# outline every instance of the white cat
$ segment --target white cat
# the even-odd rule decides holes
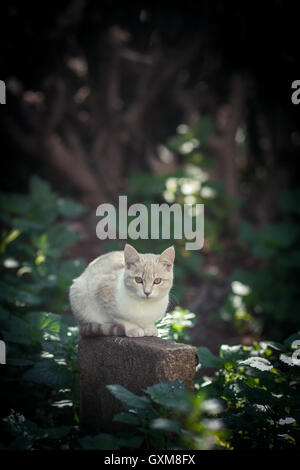
[[[99,257],[89,264],[81,276],[74,280],[70,290],[70,301],[73,313],[80,327],[80,333],[84,336],[110,335],[134,337],[151,336],[157,336],[157,330],[154,324],[165,314],[169,301],[169,294],[173,281],[173,266],[175,255],[174,247],[169,247],[161,255],[149,254],[139,254],[131,245],[126,244],[124,251],[111,252]]]

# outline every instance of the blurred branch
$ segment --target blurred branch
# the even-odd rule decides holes
[[[99,187],[96,176],[91,172],[83,155],[79,153],[74,154],[73,152],[68,149],[60,137],[56,134],[52,134],[44,141],[44,147],[50,159],[51,163],[75,185],[84,192],[90,202],[97,202],[99,203],[105,200],[105,196]]]
[[[195,57],[198,52],[197,48],[193,47],[193,42],[186,44],[180,50],[172,51],[166,50],[162,52],[160,50],[152,54],[153,65],[146,70],[141,76],[137,86],[136,99],[129,108],[124,117],[124,121],[131,127],[138,124],[143,118],[143,116],[152,105],[157,102],[159,97],[168,84],[172,88],[174,85],[177,72],[182,68],[187,66]]]
[[[45,134],[51,132],[60,124],[63,119],[66,109],[66,91],[64,81],[60,78],[49,78],[46,83],[46,106],[45,121],[43,127],[43,131]]]
[[[183,112],[183,121],[190,124],[194,124],[199,121],[200,117],[200,113],[197,104],[200,102],[199,97],[199,90],[197,86],[192,89],[186,89],[183,83],[178,80],[174,86],[173,95],[175,103],[178,105]]]
[[[144,163],[148,168],[153,161],[151,133],[156,133],[164,123],[164,115],[151,121],[148,117],[154,114],[164,93],[172,97],[176,92],[180,92],[181,107],[197,114],[196,90],[190,93],[178,87],[176,78],[181,70],[189,67],[200,51],[193,38],[174,48],[163,47],[159,36],[150,54],[142,54],[127,47],[131,34],[117,26],[112,26],[99,38],[98,63],[93,62],[95,57],[81,51],[73,60],[66,63],[66,76],[51,76],[41,87],[41,91],[26,91],[19,105],[22,119],[8,125],[11,134],[22,148],[36,159],[47,158],[50,164],[70,181],[74,187],[84,193],[84,197],[100,202],[113,199],[124,185],[126,171],[140,159],[142,154]],[[136,76],[135,92],[133,98],[127,99],[124,82],[127,78]],[[67,83],[73,83],[69,77],[70,72],[74,74],[74,86],[68,87]],[[74,66],[82,63],[87,64],[82,71]],[[80,90],[85,90],[82,100],[78,99]]]
[[[132,50],[128,48],[125,48],[120,51],[120,57],[131,62],[144,65],[149,65],[149,66],[153,65],[153,59],[152,55],[148,54],[142,54],[136,51]]]
[[[228,104],[222,106],[218,109],[216,118],[217,130],[217,134],[210,139],[208,148],[216,154],[219,167],[218,171],[220,179],[224,178],[225,187],[227,195],[233,200],[237,200],[239,196],[239,179],[237,163],[237,151],[236,134],[238,129],[242,124],[244,118],[245,96],[245,90],[243,81],[240,76],[236,75],[232,78],[231,85],[231,91]],[[234,228],[239,220],[238,208],[232,208],[229,218],[230,223]]]

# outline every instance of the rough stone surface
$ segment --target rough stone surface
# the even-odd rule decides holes
[[[184,382],[189,391],[193,392],[195,371],[197,362],[197,349],[191,346],[181,344],[155,337],[132,338],[122,337],[99,337],[95,338],[80,338],[78,356],[80,380],[80,427],[86,432],[94,433],[106,431],[112,431],[120,429],[122,425],[112,420],[113,416],[122,410],[122,404],[107,390],[106,385],[119,384],[137,394],[142,394],[143,389],[158,382],[178,379]]]

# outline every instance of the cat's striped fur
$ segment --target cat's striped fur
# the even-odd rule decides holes
[[[103,324],[92,322],[89,323],[79,322],[80,332],[82,336],[90,337],[97,336],[125,336],[125,330],[124,326],[120,323]]]

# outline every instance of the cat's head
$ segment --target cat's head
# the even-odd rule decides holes
[[[151,254],[144,254],[138,253],[131,245],[126,244],[124,251],[125,270],[124,277],[125,286],[131,295],[146,299],[158,299],[166,296],[172,287],[173,279],[173,266],[175,255],[175,250],[173,246],[169,247],[159,255]]]

